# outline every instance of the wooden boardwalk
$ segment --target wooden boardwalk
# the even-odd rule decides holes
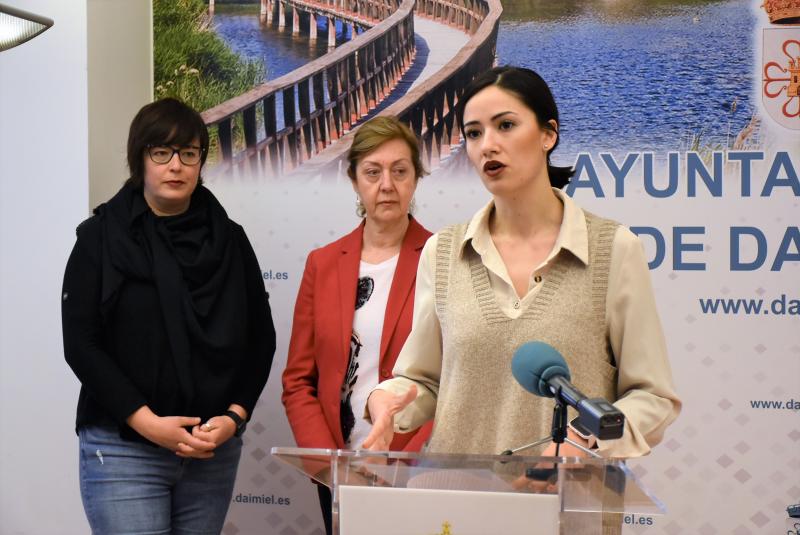
[[[222,173],[232,170],[236,174],[263,177],[312,173],[335,177],[340,173],[356,126],[379,113],[396,115],[420,136],[423,160],[432,168],[449,155],[452,145],[460,140],[455,120],[455,111],[461,91],[473,78],[493,65],[496,57],[496,39],[502,7],[499,0],[275,0],[267,4],[266,16],[277,10],[281,22],[288,18],[285,6],[291,7],[293,32],[300,32],[300,17],[314,21],[317,16],[340,19],[347,24],[369,29],[355,35],[352,40],[298,69],[205,111],[202,115],[212,134],[212,173]],[[361,18],[369,15],[370,21],[352,22],[351,15]]]
[[[449,61],[453,59],[469,40],[470,36],[466,33],[443,23],[419,16],[414,16],[415,41],[416,53],[412,64],[388,96],[381,101],[376,108],[358,121],[354,127],[377,115],[386,108],[399,100],[410,91],[422,83],[445,66]]]

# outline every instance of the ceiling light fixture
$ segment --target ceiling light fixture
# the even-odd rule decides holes
[[[0,52],[9,49],[25,42],[35,37],[49,28],[54,24],[53,20],[2,4],[0,4]]]

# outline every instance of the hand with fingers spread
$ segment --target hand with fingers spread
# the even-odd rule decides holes
[[[198,426],[202,420],[198,417],[173,416],[162,417],[155,414],[147,405],[140,408],[127,418],[128,425],[148,440],[160,446],[170,450],[183,457],[204,458],[209,458],[213,456],[213,451],[216,446],[214,442],[193,436],[185,427]]]
[[[393,394],[387,391],[377,390],[372,393],[368,400],[368,407],[373,423],[372,429],[362,445],[364,449],[375,451],[388,451],[394,435],[394,416],[417,398],[417,387],[413,385],[405,394]]]

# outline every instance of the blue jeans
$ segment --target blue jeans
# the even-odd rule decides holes
[[[242,444],[241,438],[233,437],[216,449],[214,457],[207,459],[184,459],[165,449],[120,438],[117,429],[92,426],[79,429],[80,487],[84,508],[93,533],[97,535],[171,535],[218,535],[221,531],[231,500]]]

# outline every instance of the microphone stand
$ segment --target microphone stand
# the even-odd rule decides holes
[[[566,442],[592,457],[597,458],[602,458],[599,454],[572,440],[567,435],[567,429],[568,419],[567,406],[560,398],[560,388],[555,394],[555,402],[551,427],[551,435],[540,439],[534,442],[512,449],[502,452],[501,455],[512,455],[525,450],[550,442],[554,443],[556,447],[555,457],[559,456],[560,445]],[[530,479],[541,480],[546,480],[555,473],[556,467],[554,464],[553,468],[530,468],[526,470],[526,477]]]
[[[561,400],[560,387],[555,393],[554,398],[555,402],[551,427],[551,435],[525,445],[516,448],[503,451],[500,455],[512,455],[525,450],[547,443],[552,442],[556,444],[556,451],[555,456],[559,456],[560,445],[565,442],[577,448],[591,457],[598,458],[603,457],[595,451],[591,450],[567,437],[567,431],[568,418],[567,413],[567,405]]]

